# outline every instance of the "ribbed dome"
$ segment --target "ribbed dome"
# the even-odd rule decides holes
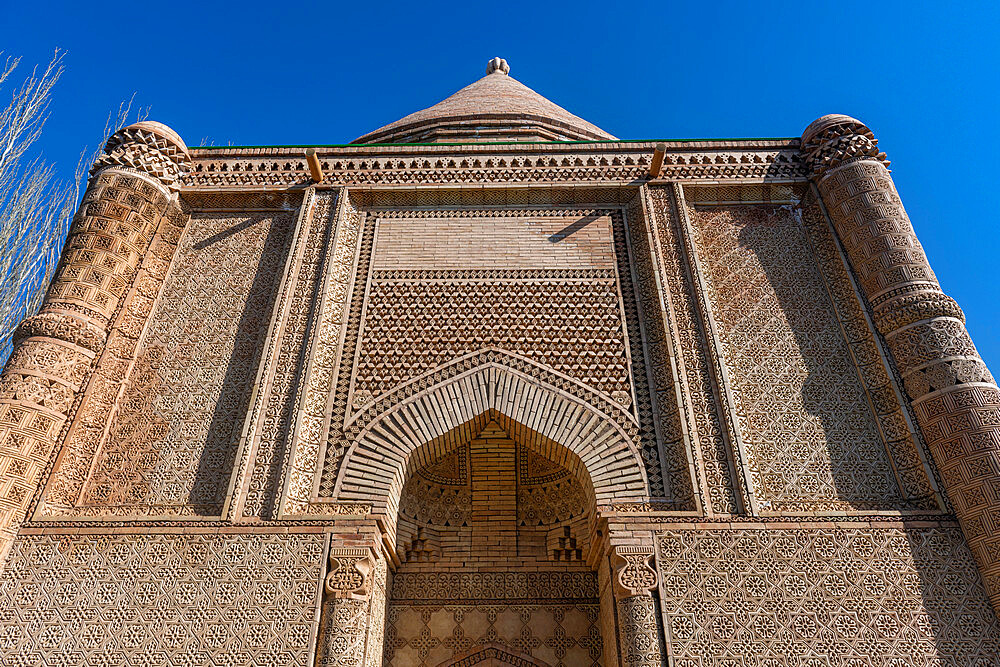
[[[437,104],[412,114],[356,139],[351,143],[400,143],[580,140],[607,140],[615,137],[553,103],[508,75],[509,69],[505,60],[494,58],[487,67],[487,75]]]

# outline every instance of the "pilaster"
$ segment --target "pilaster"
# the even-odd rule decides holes
[[[885,154],[879,151],[873,132],[862,123],[845,115],[827,115],[810,124],[802,136],[802,152],[812,171],[812,178],[869,303],[876,327],[885,338],[971,550],[975,556],[994,609],[1000,614],[1000,391],[965,329],[964,317],[956,302],[942,291],[920,245],[888,171]]]
[[[328,569],[324,582],[324,601],[321,615],[317,663],[318,667],[378,667],[382,663],[387,591],[387,560],[383,558],[375,544],[360,543],[357,535],[332,535],[330,543]]]
[[[0,380],[0,565],[4,558],[70,418],[79,393],[83,390],[95,362],[104,352],[123,302],[135,284],[137,272],[155,234],[163,224],[183,225],[175,191],[177,182],[190,163],[185,144],[173,131],[160,123],[141,122],[120,130],[109,139],[104,152],[95,162],[86,191],[72,225],[57,270],[38,315],[26,319],[15,332],[15,347]],[[130,350],[122,350],[120,356],[130,358]],[[128,361],[117,359],[124,369]]]
[[[617,546],[611,549],[612,587],[620,636],[620,663],[622,667],[652,667],[661,665],[664,659],[660,636],[662,630],[656,600],[653,594],[658,585],[658,577],[655,565],[653,545]]]

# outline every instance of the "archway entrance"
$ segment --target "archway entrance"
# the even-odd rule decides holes
[[[552,667],[600,665],[603,651],[600,608],[596,572],[595,490],[585,470],[574,453],[492,409],[454,430],[447,439],[428,443],[412,454],[399,498],[395,539],[397,567],[389,585],[385,635],[385,665],[547,665]]]

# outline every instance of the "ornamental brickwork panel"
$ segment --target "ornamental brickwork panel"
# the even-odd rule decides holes
[[[377,224],[364,320],[359,342],[353,387],[354,402],[360,404],[457,357],[492,346],[535,360],[596,388],[626,407],[632,407],[626,335],[618,289],[610,216],[597,213],[574,216],[553,211],[544,217],[525,214],[481,217],[474,212],[458,217],[435,218],[431,213],[418,217],[384,215]]]
[[[338,371],[330,384],[329,427],[318,497],[334,499],[343,458],[367,420],[413,391],[456,359],[493,350],[508,354],[517,365],[527,360],[568,378],[599,392],[602,399],[631,416],[624,427],[632,431],[637,421],[636,444],[644,460],[651,496],[679,501],[689,498],[690,484],[675,490],[664,485],[663,466],[687,474],[689,467],[682,448],[661,448],[655,427],[635,290],[621,210],[548,208],[417,211],[404,209],[371,211],[360,225],[359,256],[351,290]],[[419,377],[421,385],[406,384]]]
[[[596,577],[590,572],[502,572],[440,573],[415,573],[395,576],[387,617],[384,649],[386,666],[434,666],[460,655],[473,655],[490,647],[500,648],[515,656],[528,656],[553,667],[589,666],[601,664],[602,642]]]
[[[182,240],[123,395],[83,496],[83,505],[93,508],[87,513],[218,515],[221,511],[259,363],[263,337],[271,314],[274,292],[285,262],[292,218],[288,213],[258,213],[241,216],[219,213],[206,213],[193,216]]]
[[[884,441],[868,403],[868,399],[807,239],[797,217],[787,207],[760,205],[692,208],[693,237],[726,367],[738,428],[755,493],[764,511],[800,510],[812,503],[831,509],[875,509],[900,507],[901,500]]]
[[[646,284],[652,288],[658,287],[664,308],[670,315],[665,320],[670,326],[671,356],[677,365],[677,384],[684,398],[681,402],[686,428],[695,454],[694,467],[703,481],[704,511],[727,514],[737,512],[742,494],[735,471],[735,462],[717,387],[711,368],[708,334],[696,295],[697,283],[688,263],[683,242],[680,218],[671,188],[649,187],[648,195],[650,207],[647,230],[640,228],[631,235],[633,247],[636,251],[648,243],[655,262],[659,283],[651,275]],[[656,368],[666,365],[657,358]]]
[[[513,656],[526,655],[536,658],[553,667],[599,667],[602,650],[598,604],[528,604],[500,605],[487,603],[475,604],[409,605],[390,603],[388,611],[385,656],[385,667],[435,667],[460,654],[490,656],[487,646],[506,647]],[[479,660],[457,664],[480,665]],[[502,651],[495,656],[504,659]],[[490,664],[512,664],[506,661]],[[524,662],[526,666],[540,664]]]
[[[669,654],[675,667],[725,667],[747,663],[760,667],[886,667],[994,665],[1000,652],[1000,629],[964,539],[957,528],[918,528],[742,529],[725,530],[671,530],[658,533],[657,560],[660,570],[660,591]]]
[[[265,355],[264,376],[270,378],[263,386],[251,411],[252,430],[245,458],[236,466],[245,476],[236,502],[242,503],[242,515],[250,517],[275,518],[282,485],[289,470],[296,412],[304,386],[303,380],[309,351],[308,340],[315,335],[319,308],[323,294],[322,281],[331,260],[327,248],[333,243],[336,232],[336,214],[337,193],[316,194],[308,190],[298,211],[297,231],[290,254],[293,259],[278,300],[275,330]]]
[[[9,665],[275,665],[311,665],[310,646],[315,633],[316,610],[320,602],[323,535],[187,535],[139,534],[112,536],[20,536],[0,577],[0,654]]]

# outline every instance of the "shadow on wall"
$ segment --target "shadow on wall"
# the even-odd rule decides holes
[[[731,327],[747,329],[754,337],[741,351],[748,359],[756,377],[733,380],[745,386],[743,400],[751,404],[750,390],[758,400],[751,408],[759,423],[748,422],[763,442],[755,448],[761,462],[763,484],[769,497],[810,502],[841,501],[856,510],[899,510],[905,506],[857,368],[852,357],[815,254],[798,216],[785,206],[759,205],[726,207],[737,230],[738,249],[750,257],[741,275],[729,276],[741,285],[742,294],[733,293],[730,298],[750,300],[729,310],[741,310],[741,321],[730,322]]]
[[[576,221],[548,237],[549,243],[558,243],[575,233],[583,229],[593,222],[599,219],[602,215],[593,214],[589,214]]]
[[[215,506],[221,512],[234,466],[240,438],[265,343],[276,292],[282,275],[269,269],[275,266],[282,267],[288,252],[292,235],[286,226],[279,220],[270,224],[257,266],[226,266],[229,271],[252,271],[254,277],[244,303],[238,304],[242,309],[235,335],[235,344],[226,365],[219,398],[214,406],[211,421],[192,484],[190,503],[201,506]],[[234,225],[193,245],[195,251],[205,250],[256,224],[267,224],[263,219],[255,217]],[[300,374],[304,359],[296,360],[296,374]],[[318,300],[317,289],[310,298]],[[300,357],[306,353],[301,349]]]
[[[835,497],[860,511],[914,509],[904,499],[892,472],[891,463],[864,394],[863,384],[836,315],[826,280],[839,280],[836,268],[820,270],[815,263],[825,261],[809,242],[809,232],[793,212],[780,206],[754,206],[767,212],[738,231],[739,249],[751,252],[766,278],[762,299],[751,302],[749,308],[768,310],[769,328],[791,334],[787,341],[772,341],[778,350],[790,342],[802,375],[790,364],[788,379],[798,379],[801,407],[822,427],[811,435],[822,436],[810,465],[829,468]],[[988,600],[972,556],[958,527],[926,525],[872,528],[860,523],[858,529],[831,536],[844,554],[826,561],[832,572],[825,585],[841,580],[846,589],[836,594],[828,587],[833,612],[839,619],[857,622],[837,629],[843,641],[869,634],[875,644],[858,644],[858,651],[893,649],[894,664],[994,664],[1000,639],[1000,626]],[[762,344],[759,353],[765,357],[775,351]],[[762,378],[764,383],[782,381],[781,375]],[[809,434],[788,430],[789,440]],[[797,455],[794,444],[784,456]],[[844,570],[843,562],[851,560],[855,563]]]

